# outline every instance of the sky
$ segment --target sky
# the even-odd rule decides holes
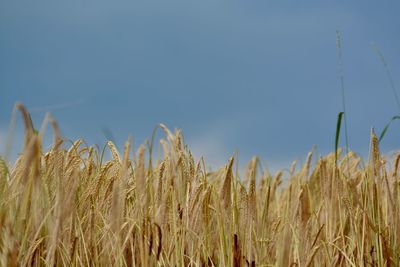
[[[89,0],[47,1],[0,0],[0,150],[2,154],[13,107],[17,101],[24,103],[31,112],[34,123],[38,128],[47,110],[57,119],[64,136],[70,139],[84,138],[89,144],[104,145],[107,136],[111,136],[120,148],[131,133],[136,144],[144,142],[158,123],[163,123],[171,129],[182,129],[186,142],[197,157],[204,155],[208,164],[215,166],[223,165],[237,149],[240,163],[245,163],[256,154],[271,168],[289,167],[291,160],[303,161],[314,145],[318,153],[323,155],[333,150],[337,115],[342,109],[340,75],[336,42],[336,30],[340,31],[342,59],[349,141],[349,148],[365,156],[368,152],[371,127],[379,133],[391,117],[400,113],[385,68],[372,48],[374,43],[383,53],[396,88],[400,91],[400,26],[398,1],[270,1],[262,0],[246,1],[228,0]],[[394,122],[381,144],[381,150],[388,153],[399,148],[400,123]],[[23,135],[22,123],[19,116],[13,146],[14,156],[19,150]],[[164,138],[161,130],[156,138]]]

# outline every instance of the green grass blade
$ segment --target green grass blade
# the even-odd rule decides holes
[[[396,87],[387,63],[383,54],[380,50],[378,46],[374,44],[372,44],[372,48],[379,58],[384,68],[392,90],[397,106],[399,109],[400,111],[400,100],[397,92],[397,88]]]
[[[339,143],[339,139],[341,127],[343,117],[344,113],[345,112],[339,112],[337,120],[336,132],[335,137],[335,165],[337,164],[338,150]]]
[[[340,76],[341,91],[342,97],[342,108],[344,115],[345,113],[344,122],[344,129],[346,148],[346,155],[350,154],[349,153],[349,142],[347,122],[347,118],[346,103],[345,93],[343,65],[342,58],[342,53],[341,36],[339,31],[337,29],[336,34],[336,42],[338,53],[338,64]],[[349,160],[347,156],[347,168],[349,171]],[[348,172],[348,176],[350,175]]]
[[[381,142],[387,131],[391,123],[396,120],[400,119],[400,116],[398,115],[394,116],[393,116],[390,121],[386,124],[381,133],[379,137],[379,142]]]

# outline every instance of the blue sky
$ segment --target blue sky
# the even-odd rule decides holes
[[[47,110],[59,121],[63,135],[72,139],[83,137],[91,144],[105,144],[104,129],[109,129],[120,147],[131,133],[136,143],[141,143],[148,137],[156,124],[162,122],[170,128],[180,128],[197,156],[204,154],[211,165],[223,164],[237,148],[242,162],[249,160],[252,155],[258,155],[274,167],[286,166],[294,159],[302,160],[314,144],[322,155],[333,150],[337,113],[342,110],[339,71],[337,63],[336,30],[341,31],[344,77],[346,91],[350,147],[361,154],[367,154],[371,126],[379,132],[392,116],[399,113],[383,66],[371,47],[371,43],[376,43],[384,54],[395,84],[400,84],[400,33],[398,13],[400,5],[397,1],[287,1],[145,0],[107,1],[103,0],[35,1],[0,0],[0,146],[2,150],[13,106],[16,101],[21,101],[31,110],[34,123],[39,126]],[[382,144],[382,150],[387,152],[398,148],[400,144],[400,125],[393,124]],[[22,130],[19,125],[13,151],[17,152]]]

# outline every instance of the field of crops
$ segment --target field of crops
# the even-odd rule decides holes
[[[83,140],[76,140],[73,144],[63,141],[55,121],[50,119],[54,134],[54,144],[49,151],[42,150],[42,132],[35,131],[25,107],[18,105],[24,119],[26,131],[23,152],[15,162],[0,161],[0,266],[400,266],[400,180],[398,171],[400,155],[390,160],[380,155],[378,138],[371,132],[370,157],[365,163],[354,153],[341,153],[340,149],[317,159],[310,152],[304,165],[297,167],[295,162],[286,170],[272,174],[262,169],[256,156],[250,161],[245,176],[239,178],[236,157],[227,159],[227,164],[212,172],[205,168],[207,159],[194,159],[179,130],[171,131],[161,124],[158,129],[165,133],[165,139],[155,140],[133,150],[128,140],[123,150],[118,151],[112,142],[108,142],[105,153],[112,152],[112,160],[105,160],[101,150],[84,144]],[[156,147],[162,147],[163,158],[151,157]]]

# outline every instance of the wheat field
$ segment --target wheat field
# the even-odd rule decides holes
[[[400,180],[398,171],[400,155],[391,159],[384,158],[379,151],[379,143],[375,133],[371,132],[370,156],[366,164],[352,151],[345,155],[340,150],[316,159],[310,152],[303,166],[292,165],[289,169],[272,174],[260,168],[259,160],[256,156],[250,161],[244,178],[238,176],[236,156],[227,159],[227,164],[212,172],[206,170],[205,159],[194,159],[179,130],[171,131],[164,125],[158,126],[165,134],[165,138],[142,145],[133,151],[131,141],[127,141],[123,150],[119,152],[111,141],[107,142],[107,150],[111,150],[112,158],[106,161],[101,150],[77,140],[71,144],[62,139],[56,121],[49,120],[54,132],[54,143],[47,152],[42,149],[42,133],[35,131],[25,107],[18,103],[25,125],[24,150],[15,162],[0,161],[0,266],[400,266]],[[162,146],[163,157],[152,158],[153,147]]]

